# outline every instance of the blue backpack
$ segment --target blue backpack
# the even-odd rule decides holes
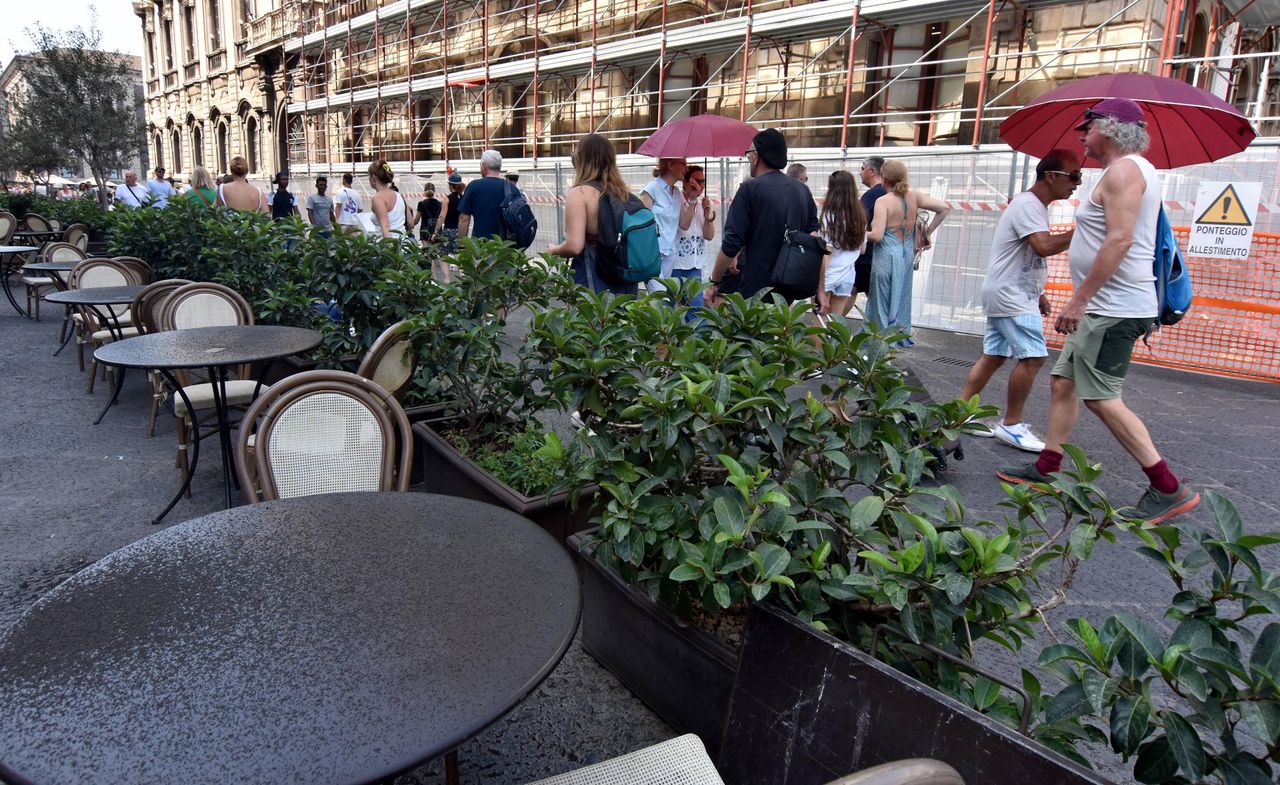
[[[509,181],[504,181],[504,198],[499,207],[500,226],[502,239],[510,241],[522,249],[526,249],[535,241],[538,224],[531,208],[523,194]]]
[[[1165,210],[1161,207],[1157,220],[1155,254],[1153,268],[1158,304],[1157,326],[1175,324],[1185,316],[1193,301],[1193,291],[1191,279]]]
[[[642,282],[658,276],[661,271],[661,254],[659,248],[659,232],[654,214],[640,199],[630,193],[625,201],[614,198],[597,185],[591,184],[601,190],[599,204],[597,240],[597,267],[605,280],[614,285]]]

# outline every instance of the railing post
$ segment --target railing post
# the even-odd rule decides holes
[[[972,146],[976,148],[979,146],[982,122],[987,91],[988,75],[995,10],[995,0],[988,0],[988,11],[985,32],[982,68],[979,80],[976,110],[972,140]]]
[[[850,38],[848,47],[846,71],[846,81],[844,95],[840,146],[843,152],[847,147],[847,139],[849,116],[851,103],[853,71],[856,43],[858,38],[857,27],[860,12],[861,0],[856,0],[852,14],[850,29]]]

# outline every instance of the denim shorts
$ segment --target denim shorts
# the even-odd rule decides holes
[[[1011,357],[1015,359],[1042,358],[1047,356],[1047,348],[1043,332],[1043,322],[1040,314],[1021,314],[1016,316],[1000,317],[987,317],[983,343],[983,354],[990,356]]]

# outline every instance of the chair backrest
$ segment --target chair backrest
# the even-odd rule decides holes
[[[81,251],[87,251],[89,236],[88,228],[85,224],[79,223],[73,223],[64,230],[62,242],[78,247]]]
[[[154,275],[153,269],[150,264],[140,258],[131,256],[117,256],[111,258],[127,267],[136,271],[140,279],[140,283],[147,284],[152,282]]]
[[[215,326],[252,325],[254,320],[250,306],[240,294],[225,286],[206,282],[187,284],[172,291],[159,308],[158,325],[161,330],[168,330]]]
[[[62,231],[63,227],[60,219],[52,217],[46,219],[50,229],[54,231]]]
[[[417,363],[410,334],[411,322],[405,320],[389,326],[375,341],[363,358],[356,374],[374,382],[386,390],[401,402],[413,378]]]
[[[141,282],[133,271],[111,259],[99,258],[84,259],[72,269],[67,279],[68,287],[72,289],[137,285]]]
[[[24,217],[23,222],[24,226],[29,230],[34,231],[50,231],[51,227],[49,222],[45,217],[29,211]]]
[[[73,262],[87,259],[87,253],[81,248],[66,242],[53,242],[45,245],[41,252],[42,261],[49,262]]]
[[[827,783],[827,785],[965,785],[964,780],[955,769],[942,761],[921,758],[901,760],[869,768]]]
[[[412,461],[412,436],[408,420],[399,403],[383,388],[364,378],[342,371],[312,371],[295,374],[271,386],[252,404],[242,419],[235,456],[237,471],[247,503],[323,493],[365,491],[407,491]]]
[[[167,279],[146,285],[135,297],[130,309],[134,325],[139,328],[141,333],[152,333],[160,331],[158,316],[159,309],[170,294],[183,286],[194,282],[186,279]]]
[[[11,212],[0,211],[0,244],[8,245],[11,241],[13,232],[17,230],[18,220]]]
[[[687,734],[676,738],[580,769],[538,781],[531,785],[634,785],[638,783],[679,783],[683,785],[725,785],[711,761],[700,738],[693,734]]]

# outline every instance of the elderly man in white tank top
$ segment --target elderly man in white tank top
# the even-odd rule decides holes
[[[1062,443],[1068,439],[1079,415],[1079,399],[1097,416],[1142,468],[1151,484],[1135,507],[1126,509],[1127,516],[1156,524],[1195,508],[1201,497],[1175,477],[1157,450],[1143,421],[1120,398],[1135,341],[1149,332],[1158,313],[1153,264],[1157,220],[1163,197],[1154,166],[1142,156],[1149,143],[1142,107],[1129,99],[1111,98],[1092,106],[1080,127],[1086,153],[1105,167],[1101,180],[1076,213],[1076,229],[1067,254],[1075,292],[1056,320],[1055,329],[1068,337],[1052,372],[1050,414],[1044,449],[1036,462],[999,469],[996,476],[1013,483],[1046,482],[1063,461]]]

